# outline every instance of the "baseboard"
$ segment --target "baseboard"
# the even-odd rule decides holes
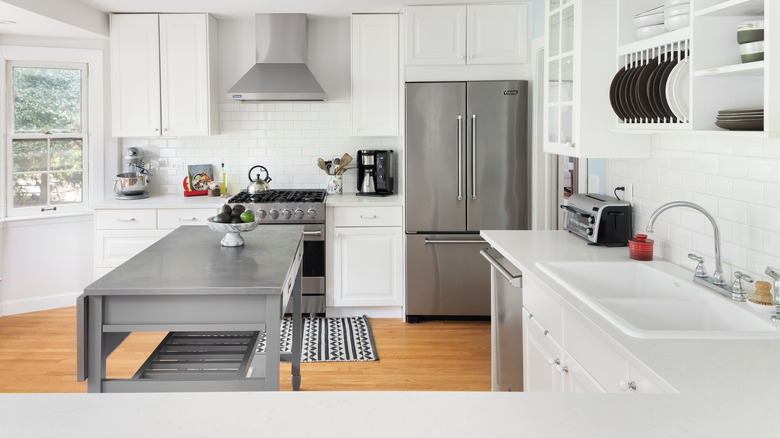
[[[365,315],[370,318],[402,318],[403,314],[402,307],[326,307],[326,317],[353,317]]]
[[[25,299],[8,301],[0,303],[0,316],[4,316],[25,313],[47,310],[58,308],[75,306],[77,297],[81,295],[81,291],[77,292]]]

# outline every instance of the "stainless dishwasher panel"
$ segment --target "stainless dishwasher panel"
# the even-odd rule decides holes
[[[487,245],[477,234],[407,234],[406,281],[406,313],[409,321],[409,316],[470,317],[490,317],[490,274],[478,251]]]
[[[501,391],[522,391],[523,376],[522,311],[522,272],[509,262],[495,249],[491,247],[481,251],[482,256],[491,264],[491,279],[493,314],[491,330],[493,339],[492,361],[493,385],[494,389]]]

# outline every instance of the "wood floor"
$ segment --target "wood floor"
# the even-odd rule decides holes
[[[425,391],[490,391],[490,327],[488,322],[424,322],[416,324],[407,324],[398,319],[370,319],[380,360],[374,362],[302,363],[302,390],[327,391],[361,391],[365,390],[398,391],[412,390]],[[74,307],[0,317],[0,393],[39,393],[86,392],[86,382],[76,382],[76,311]],[[108,358],[107,377],[122,378],[131,376],[163,337],[165,333],[134,333]],[[280,390],[290,390],[290,364],[280,364]]]

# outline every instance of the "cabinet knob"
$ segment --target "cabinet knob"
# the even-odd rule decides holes
[[[624,392],[626,392],[630,390],[635,391],[637,388],[635,381],[630,381],[622,380],[622,378],[619,382],[619,388]]]
[[[556,358],[548,358],[547,360],[549,365],[560,365],[560,359]]]
[[[569,371],[568,366],[560,365],[556,365],[555,370],[559,373],[568,373]]]

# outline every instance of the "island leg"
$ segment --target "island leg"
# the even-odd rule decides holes
[[[302,319],[302,264],[298,270],[292,292],[293,306],[292,335],[291,368],[291,386],[293,391],[300,390],[301,377],[300,370],[300,365],[302,350],[302,336],[303,332]]]
[[[102,392],[103,381],[106,379],[106,359],[107,355],[104,350],[105,342],[103,331],[103,296],[92,296],[87,298],[89,301],[87,315],[88,320],[87,327],[88,332],[87,339],[87,388],[89,393],[98,393]]]

